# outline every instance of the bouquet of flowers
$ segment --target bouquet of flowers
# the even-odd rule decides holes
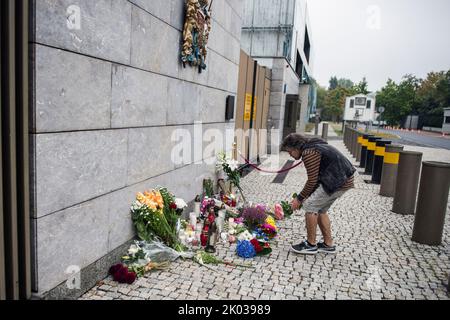
[[[137,230],[138,236],[143,240],[160,239],[170,247],[178,251],[183,251],[184,247],[179,241],[177,235],[177,226],[179,218],[174,196],[165,188],[159,188],[159,189],[137,193],[136,200],[131,207],[131,213],[133,222]]]
[[[224,152],[220,152],[218,155],[217,160],[217,169],[219,170],[223,170],[223,171],[231,182],[239,191],[243,199],[245,203],[247,201],[246,200],[243,194],[242,190],[240,186],[240,174],[238,168],[239,164],[238,161],[228,158]]]
[[[162,270],[167,268],[170,266],[170,262],[166,261],[157,263],[158,262],[153,262],[148,251],[144,250],[145,243],[141,242],[135,241],[135,244],[131,245],[128,251],[127,255],[122,257],[122,261],[124,265],[128,270],[132,272],[138,277],[142,277],[146,273],[152,270]]]
[[[261,206],[256,206],[258,207],[248,207],[244,209],[242,216],[246,225],[252,230],[263,224],[266,220],[267,219],[267,215],[265,211]]]
[[[246,259],[255,257],[256,256],[266,255],[271,253],[272,251],[268,242],[262,242],[255,238],[254,238],[250,240],[239,240],[236,248],[236,252],[238,256]]]
[[[280,204],[283,210],[284,214],[286,217],[290,217],[294,212],[293,211],[290,203],[286,201],[281,201]],[[293,199],[297,198],[297,194],[295,192],[292,196],[292,200]]]

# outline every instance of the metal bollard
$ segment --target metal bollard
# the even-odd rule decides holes
[[[347,149],[347,141],[348,131],[348,127],[347,124],[344,128],[343,139],[344,144]]]
[[[351,149],[352,153],[351,151],[352,156],[356,158],[356,154],[357,140],[357,133],[356,129],[353,129],[352,134],[352,145]]]
[[[382,138],[378,137],[370,137],[368,141],[367,152],[366,157],[365,174],[372,174],[373,164],[374,156],[376,148],[376,142]]]
[[[315,131],[314,135],[317,136],[318,136],[319,132],[319,123],[318,119],[319,121],[318,117],[315,117],[315,129],[314,133]]]
[[[381,182],[381,178],[383,166],[385,152],[385,148],[386,146],[391,144],[391,141],[385,140],[378,140],[376,143],[376,148],[374,156],[372,174],[372,178],[371,182],[375,184],[380,184]]]
[[[328,123],[323,123],[322,134],[322,140],[323,138],[326,142],[328,139]]]
[[[363,133],[359,131],[358,132],[357,144],[356,161],[360,163],[361,157],[362,141]]]
[[[366,164],[366,157],[367,153],[368,139],[371,137],[373,137],[373,135],[363,134],[362,143],[361,153],[360,166],[361,168],[365,168]]]
[[[413,230],[412,240],[421,244],[434,245],[440,245],[442,241],[443,230],[444,226],[450,185],[450,163],[436,162],[423,162],[422,169],[419,192]]]
[[[415,209],[420,171],[421,167],[422,153],[409,151],[401,151],[400,153],[397,177],[394,200],[393,201],[393,212],[406,215],[415,213]]]
[[[344,128],[343,137],[344,146],[347,148],[347,140],[348,132],[348,128],[347,124]]]
[[[387,197],[394,197],[396,184],[398,167],[399,161],[399,156],[400,156],[399,152],[403,150],[403,146],[399,145],[388,145],[385,149],[385,153],[380,186],[380,195]]]

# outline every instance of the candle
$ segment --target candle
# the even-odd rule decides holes
[[[200,217],[200,207],[201,203],[199,202],[195,202],[194,205],[194,211],[198,217],[199,215]]]
[[[190,225],[193,227],[191,228],[196,228],[197,224],[197,214],[195,212],[191,212],[190,215]]]
[[[216,220],[217,227],[219,231],[219,233],[222,232],[224,224],[224,219],[222,217],[218,217]]]

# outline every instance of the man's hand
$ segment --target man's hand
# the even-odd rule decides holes
[[[300,208],[302,204],[297,198],[296,198],[291,201],[291,207],[293,211],[295,211],[299,209],[300,209]]]

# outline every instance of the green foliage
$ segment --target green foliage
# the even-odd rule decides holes
[[[282,206],[283,210],[285,216],[288,217],[292,215],[293,213],[292,207],[291,207],[290,203],[289,203],[286,201],[281,201],[280,204]]]
[[[369,93],[368,88],[368,84],[366,78],[364,77],[358,84],[352,87],[354,93],[353,94],[353,95],[358,94],[362,94],[366,95]]]
[[[214,193],[213,188],[213,183],[211,179],[204,179],[203,182],[203,189],[205,194],[208,198],[212,198]]]

